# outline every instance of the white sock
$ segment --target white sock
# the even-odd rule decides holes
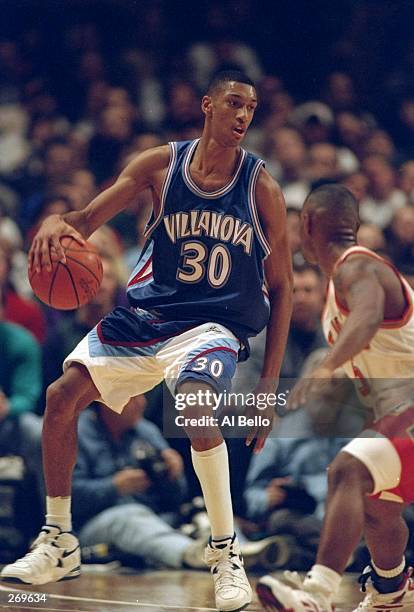
[[[324,595],[326,597],[330,600],[335,596],[339,589],[342,576],[328,567],[323,565],[315,564],[306,576],[304,583],[305,588],[310,591],[314,591],[313,587],[320,588]]]
[[[229,465],[227,447],[224,440],[220,445],[211,449],[204,451],[196,451],[191,447],[192,458],[194,469],[199,479],[203,494],[208,516],[210,522],[213,540],[221,540],[232,537],[234,533],[234,525],[232,503],[230,487]]]
[[[53,525],[58,527],[63,531],[71,531],[72,527],[71,518],[71,496],[63,497],[52,497],[46,496],[46,525]]]
[[[371,558],[371,565],[374,570],[379,577],[384,578],[391,579],[397,577],[404,572],[406,565],[406,560],[404,556],[401,563],[398,567],[390,570],[385,570],[378,568]]]

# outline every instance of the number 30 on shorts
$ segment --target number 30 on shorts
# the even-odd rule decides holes
[[[197,241],[189,241],[182,244],[181,251],[183,258],[182,267],[177,269],[177,279],[186,283],[197,283],[201,281],[207,273],[207,279],[210,285],[214,288],[222,288],[226,283],[230,274],[232,265],[230,254],[226,246],[217,243],[208,254],[208,248],[202,243]]]
[[[210,363],[207,357],[200,357],[195,359],[193,363],[191,363],[190,368],[194,371],[202,372],[208,368],[209,371],[214,377],[219,378],[223,372],[224,368],[224,364],[218,359],[213,359]]]

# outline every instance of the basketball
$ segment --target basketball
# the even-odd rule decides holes
[[[35,295],[44,303],[56,309],[65,310],[75,309],[88,303],[96,294],[102,280],[103,272],[101,259],[95,247],[89,241],[83,246],[71,237],[65,236],[60,240],[65,252],[66,262],[52,261],[52,268],[49,272],[46,267],[42,267],[39,273],[35,271],[30,274],[29,281]]]

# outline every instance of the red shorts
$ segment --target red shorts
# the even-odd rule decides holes
[[[401,412],[396,411],[383,417],[372,426],[371,429],[380,433],[389,439],[399,455],[401,463],[401,473],[399,485],[395,488],[386,490],[386,492],[399,497],[405,503],[410,503],[414,501],[414,407],[410,407]],[[381,497],[381,493],[377,493],[374,497]]]

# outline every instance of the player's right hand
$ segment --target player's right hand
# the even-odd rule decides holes
[[[28,259],[29,273],[34,271],[39,273],[42,267],[46,267],[49,272],[52,268],[52,261],[57,261],[66,262],[65,253],[59,240],[64,236],[68,236],[73,238],[82,245],[85,244],[85,240],[79,232],[70,225],[59,215],[51,215],[44,220],[34,238],[28,254]]]

